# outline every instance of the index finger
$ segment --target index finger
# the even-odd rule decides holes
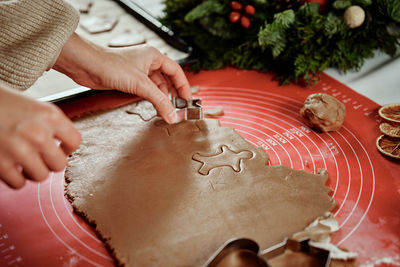
[[[160,70],[171,79],[172,82],[178,93],[179,97],[186,99],[190,99],[192,98],[192,94],[191,92],[189,83],[182,69],[179,64],[174,61],[166,56],[162,55],[163,59],[161,61]]]

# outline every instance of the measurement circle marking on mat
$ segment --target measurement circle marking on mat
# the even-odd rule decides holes
[[[360,140],[345,125],[337,132],[320,134],[313,131],[303,124],[299,111],[303,103],[295,99],[278,94],[247,88],[209,86],[201,88],[200,92],[195,95],[202,99],[202,104],[205,108],[222,107],[225,114],[219,117],[222,125],[232,127],[250,143],[264,148],[270,157],[269,165],[283,164],[293,168],[315,173],[321,168],[327,169],[329,174],[328,186],[332,188],[332,195],[338,203],[337,208],[333,212],[341,227],[338,235],[333,237],[333,242],[339,245],[351,236],[365,218],[373,200],[375,189],[375,176],[373,164],[366,150]],[[72,251],[84,261],[96,266],[112,266],[113,262],[103,244],[89,226],[78,216],[72,212],[71,206],[64,196],[64,173],[51,174],[49,186],[38,185],[38,199],[40,211],[47,226],[57,239],[66,247]],[[348,102],[354,101],[333,88],[324,88],[322,90],[333,92]],[[363,109],[351,103],[364,113]]]
[[[82,226],[71,231],[68,227],[74,224],[63,222],[66,221],[71,222],[71,217],[67,214],[73,212],[70,210],[67,212],[63,211],[62,207],[65,199],[63,191],[64,187],[64,173],[52,173],[48,179],[49,181],[49,185],[48,189],[43,189],[40,183],[38,185],[38,203],[43,218],[48,228],[57,239],[75,255],[79,256],[83,260],[95,266],[103,266],[107,263],[112,266],[113,260],[109,255],[102,245],[99,247],[100,240],[91,239],[89,245],[79,238],[83,230]],[[49,218],[55,216],[57,219],[50,222]],[[51,208],[47,203],[50,198]],[[71,237],[72,237],[76,242],[71,241]],[[57,204],[53,203],[57,200]],[[80,223],[85,225],[87,223]]]
[[[301,132],[318,147],[319,152],[323,151],[322,159],[330,175],[330,183],[335,183],[334,191],[333,195],[339,204],[335,214],[342,228],[340,238],[334,239],[335,243],[340,244],[346,240],[358,227],[364,219],[372,203],[375,187],[375,175],[373,166],[369,156],[362,144],[352,132],[344,126],[341,130],[335,133],[322,134]],[[289,124],[293,125],[299,129],[303,126],[298,112],[303,103],[294,99],[277,94],[246,88],[224,87],[202,87],[199,95],[203,100],[203,105],[222,106],[226,115],[220,118],[222,125],[238,128],[244,122],[232,124],[239,115],[245,117],[255,113],[259,120],[273,127],[269,122],[279,117],[280,125]],[[355,212],[361,202],[367,206],[361,215]],[[321,159],[314,154],[312,158],[318,161],[314,166],[321,163]],[[280,163],[273,161],[274,155],[270,153],[272,165]],[[303,147],[309,147],[308,143],[301,141]],[[328,143],[335,144],[336,153]],[[248,140],[252,138],[244,133],[244,137]],[[279,114],[273,118],[271,114]],[[328,167],[325,161],[329,162]],[[347,214],[342,210],[346,210]]]

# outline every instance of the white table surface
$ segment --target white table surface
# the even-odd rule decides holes
[[[332,68],[325,71],[330,76],[340,81],[359,93],[369,98],[379,104],[382,105],[394,103],[400,103],[400,57],[399,53],[396,57],[392,58],[385,54],[376,52],[374,58],[366,60],[365,64],[359,72],[352,71],[345,74],[339,73],[337,69]]]

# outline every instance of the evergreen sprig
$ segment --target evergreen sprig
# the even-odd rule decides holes
[[[315,83],[321,71],[329,67],[335,67],[344,72],[353,69],[358,70],[363,64],[365,59],[374,56],[374,50],[380,50],[392,56],[398,52],[399,40],[394,33],[398,31],[400,24],[400,0],[341,0],[329,1],[322,12],[319,3],[306,3],[297,10],[288,9],[281,12],[276,12],[276,0],[240,0],[243,5],[252,4],[257,11],[251,18],[251,25],[249,29],[245,29],[238,23],[234,24],[229,21],[229,14],[232,10],[229,6],[230,0],[165,0],[165,17],[161,20],[195,47],[199,60],[191,65],[191,69],[216,69],[228,65],[232,65],[244,69],[254,69],[262,71],[275,71],[277,79],[284,83],[304,80],[309,84]],[[362,7],[366,14],[365,22],[358,28],[350,29],[343,20],[344,9],[352,5],[358,5]]]
[[[286,31],[291,25],[295,20],[295,16],[294,11],[290,9],[274,15],[274,21],[270,24],[266,23],[264,28],[261,29],[258,34],[258,42],[262,50],[270,49],[273,57],[276,58],[284,51],[286,44],[287,39],[286,38]]]

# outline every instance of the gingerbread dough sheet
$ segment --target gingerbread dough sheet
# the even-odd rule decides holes
[[[326,172],[316,175],[282,166],[267,166],[268,156],[263,150],[248,143],[231,128],[220,126],[218,120],[209,119],[196,121],[186,121],[173,125],[168,125],[155,116],[154,110],[145,107],[145,102],[90,115],[75,121],[82,134],[83,143],[70,159],[66,174],[67,184],[66,193],[76,211],[83,215],[93,225],[112,251],[118,262],[127,266],[198,266],[204,263],[220,245],[229,239],[236,237],[246,237],[255,240],[264,249],[303,229],[312,221],[334,207],[336,202],[328,196],[330,190],[325,185],[327,178]],[[142,118],[152,118],[147,121]]]

